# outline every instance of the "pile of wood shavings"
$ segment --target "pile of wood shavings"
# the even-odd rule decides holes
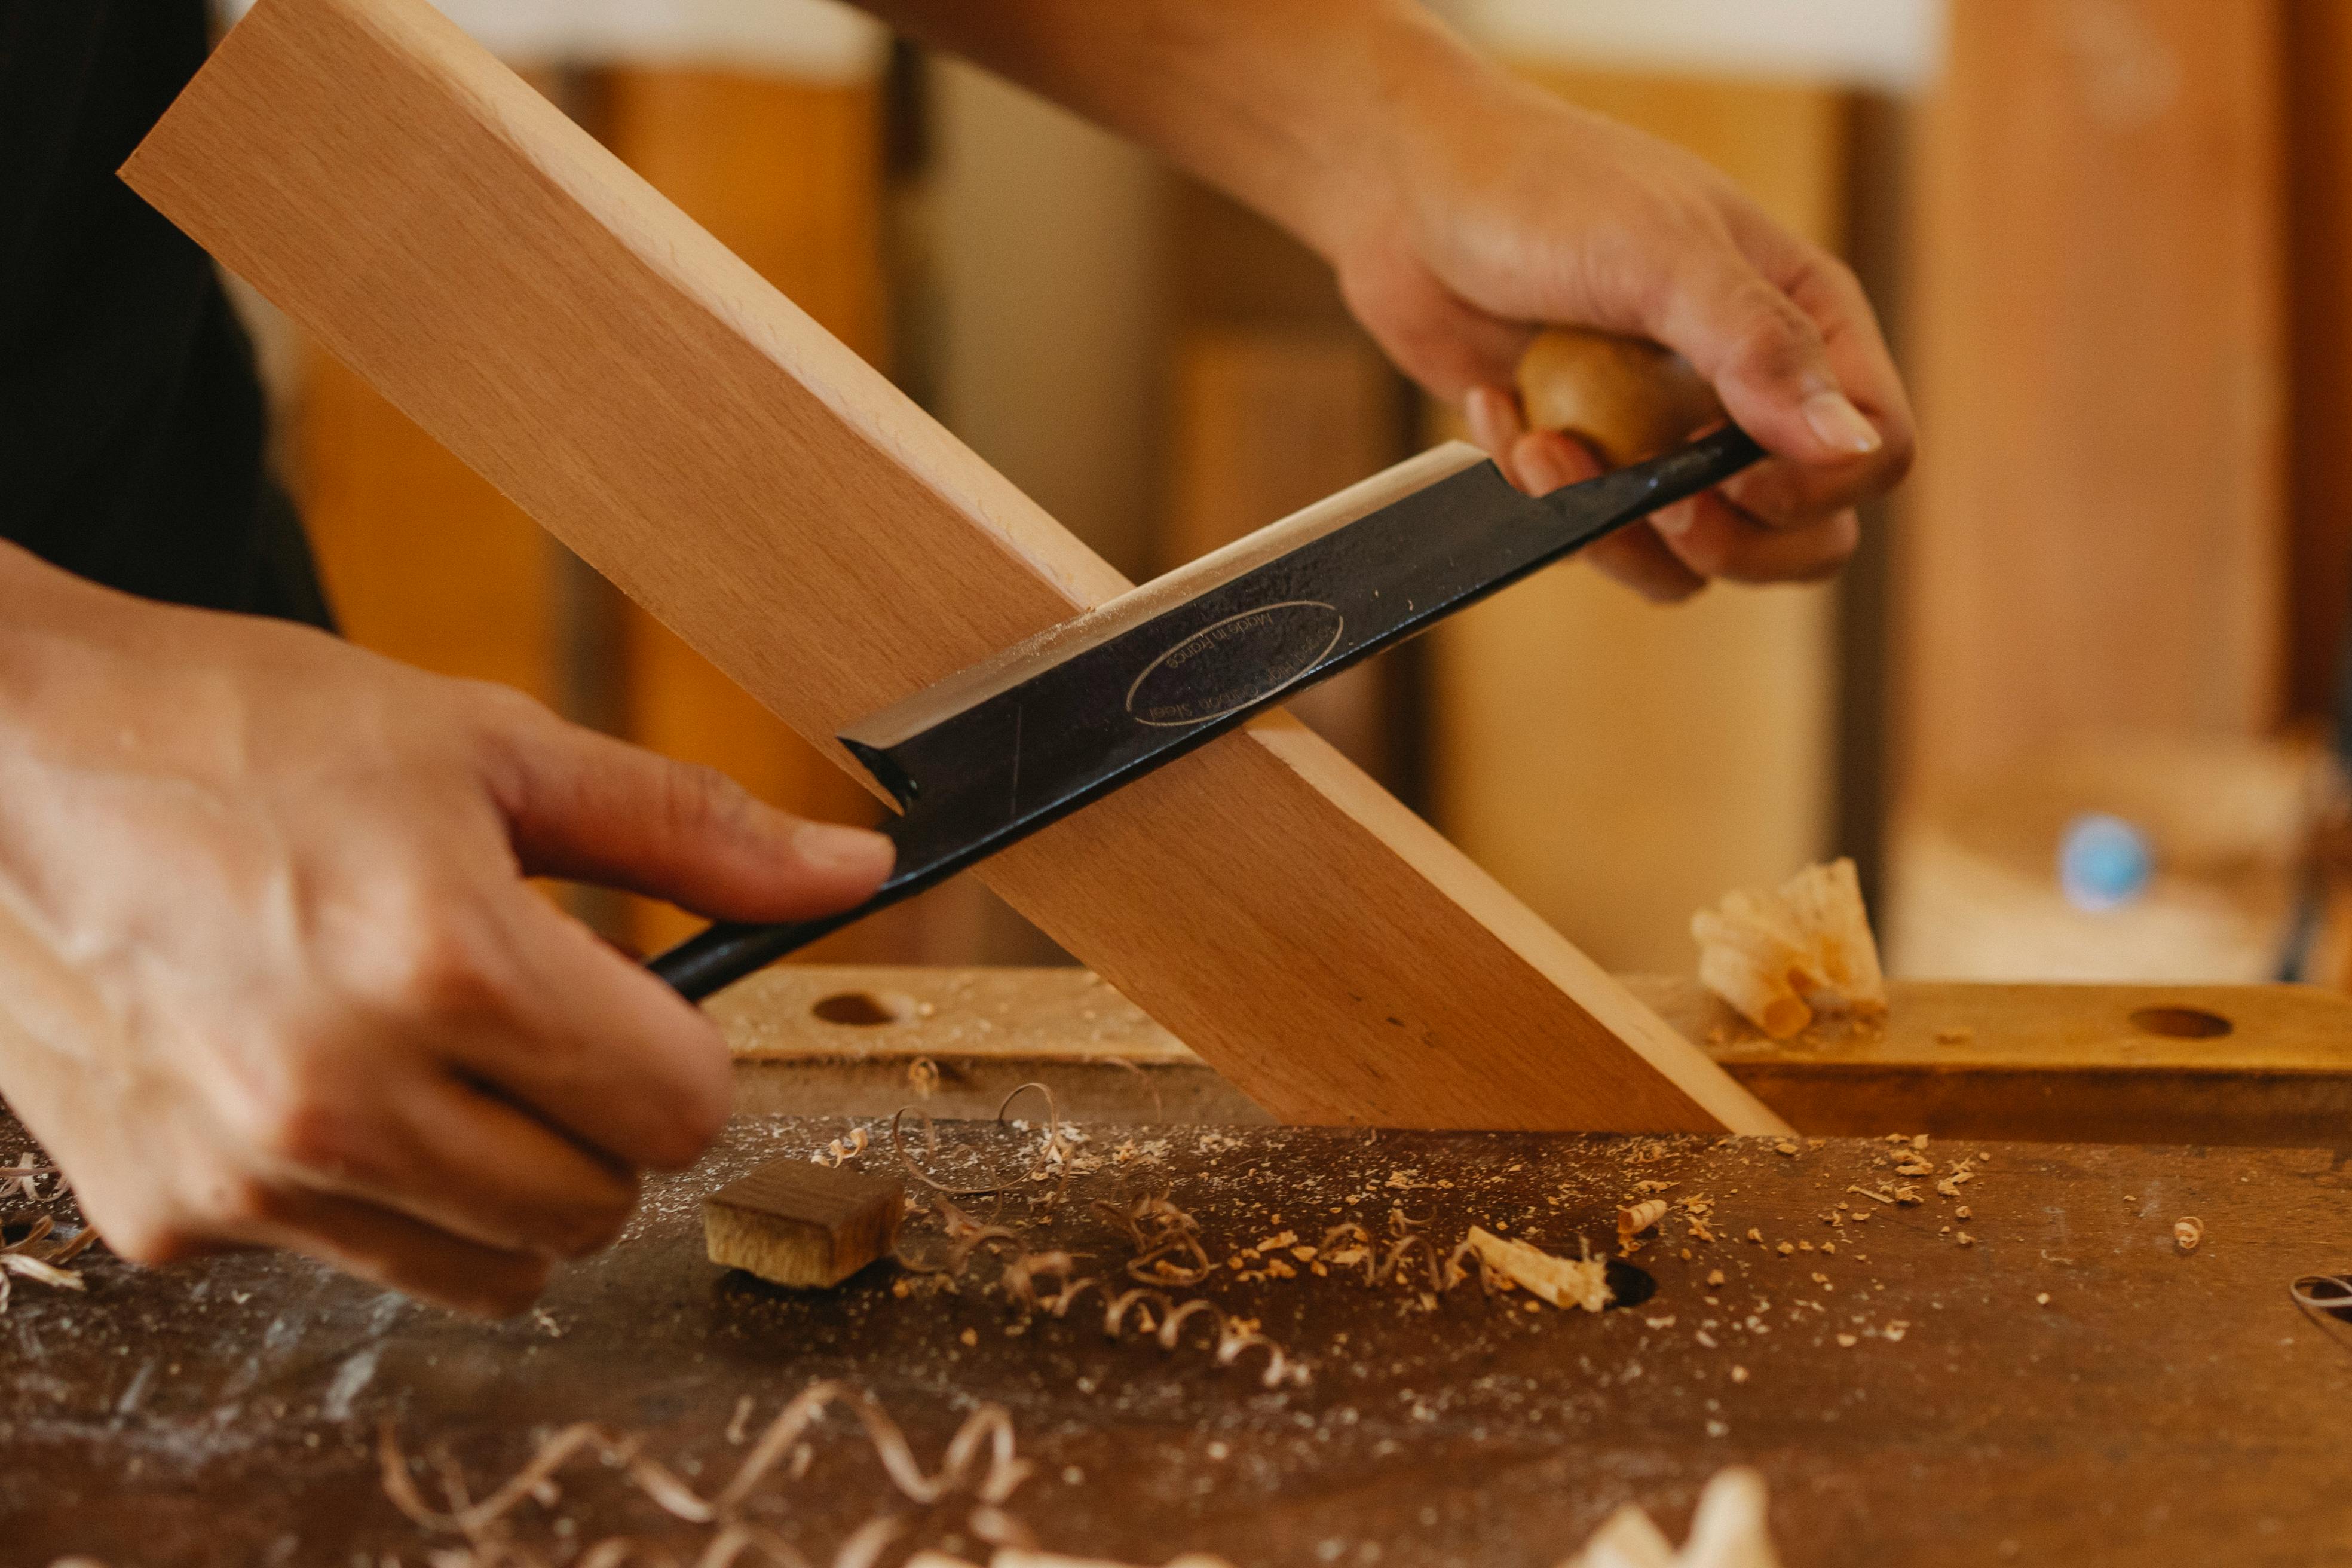
[[[1321,1260],[1332,1268],[1360,1267],[1367,1287],[1392,1280],[1412,1283],[1407,1260],[1417,1257],[1426,1270],[1426,1287],[1418,1293],[1423,1309],[1434,1311],[1440,1297],[1472,1278],[1472,1262],[1484,1294],[1491,1297],[1518,1287],[1562,1310],[1577,1307],[1598,1312],[1612,1300],[1606,1279],[1606,1258],[1595,1258],[1579,1237],[1581,1258],[1573,1260],[1549,1254],[1526,1242],[1505,1238],[1475,1225],[1461,1243],[1444,1254],[1399,1207],[1391,1209],[1390,1225],[1395,1239],[1376,1261],[1374,1238],[1360,1225],[1349,1221],[1327,1230],[1319,1249]]]
[[[79,1291],[86,1288],[80,1274],[64,1267],[98,1239],[94,1228],[86,1226],[69,1237],[52,1240],[57,1226],[53,1216],[43,1214],[31,1220],[26,1234],[13,1242],[0,1243],[0,1312],[7,1309],[16,1278],[51,1287]],[[14,1198],[34,1203],[53,1203],[68,1195],[61,1173],[54,1167],[39,1164],[28,1154],[22,1154],[12,1163],[0,1166],[0,1202]],[[45,1196],[40,1188],[45,1179],[52,1183],[52,1190]]]
[[[462,1475],[443,1458],[435,1464],[446,1505],[436,1510],[420,1493],[408,1458],[387,1425],[378,1445],[384,1492],[418,1526],[462,1542],[433,1552],[433,1568],[546,1568],[551,1559],[517,1540],[516,1528],[527,1502],[550,1510],[561,1499],[557,1475],[585,1459],[622,1471],[630,1486],[675,1519],[713,1530],[691,1562],[694,1568],[763,1563],[772,1568],[812,1568],[808,1559],[788,1541],[744,1517],[745,1508],[772,1477],[790,1481],[806,1468],[803,1438],[834,1405],[856,1415],[891,1482],[908,1500],[928,1508],[961,1493],[972,1500],[963,1522],[979,1539],[1002,1547],[1034,1550],[1034,1535],[1003,1507],[1032,1469],[1017,1457],[1011,1417],[1002,1406],[983,1404],[970,1413],[949,1443],[937,1470],[926,1473],[898,1426],[874,1398],[847,1384],[829,1379],[808,1385],[772,1419],[727,1484],[706,1498],[671,1468],[644,1452],[641,1439],[583,1422],[551,1435],[520,1470],[479,1501],[474,1501]],[[685,1568],[682,1559],[653,1543],[616,1534],[562,1556],[575,1568]],[[834,1568],[868,1568],[909,1528],[905,1518],[884,1513],[849,1533],[832,1557]]]
[[[1132,1286],[1077,1272],[1075,1258],[1066,1250],[1032,1250],[1019,1232],[1005,1225],[979,1221],[957,1205],[956,1199],[995,1195],[1011,1184],[957,1189],[940,1181],[914,1159],[902,1140],[903,1110],[891,1125],[891,1146],[910,1176],[938,1195],[931,1201],[950,1247],[943,1260],[932,1264],[908,1257],[902,1242],[893,1256],[910,1274],[947,1280],[960,1279],[980,1254],[1003,1255],[994,1287],[1021,1309],[1063,1320],[1090,1291],[1100,1298],[1105,1337],[1120,1340],[1131,1328],[1171,1353],[1180,1348],[1188,1323],[1202,1321],[1211,1331],[1214,1364],[1231,1367],[1254,1350],[1265,1353],[1261,1383],[1267,1388],[1308,1381],[1308,1369],[1292,1361],[1281,1345],[1205,1296],[1178,1300],[1161,1287],[1198,1284],[1213,1271],[1193,1218],[1160,1194],[1118,1205],[1097,1201],[1093,1211],[1124,1228],[1136,1250],[1125,1268]],[[1040,1083],[1017,1087],[1000,1108],[999,1118],[1020,1094],[1034,1089],[1045,1100],[1047,1118],[1043,1144],[1024,1173],[1029,1181],[1057,1175],[1066,1184],[1072,1155],[1082,1136],[1063,1126],[1050,1089]],[[930,1152],[937,1150],[929,1118],[918,1109]],[[903,1279],[895,1289],[902,1295],[913,1288]]]
[[[1882,1016],[1886,1010],[1886,990],[1853,861],[1843,859],[1806,868],[1776,889],[1739,889],[1725,895],[1717,907],[1695,913],[1690,930],[1700,949],[1699,976],[1703,984],[1769,1037],[1784,1040],[1802,1032],[1819,1012],[1839,1012],[1864,1017]]]

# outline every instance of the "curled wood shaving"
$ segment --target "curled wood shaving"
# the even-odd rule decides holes
[[[1000,1105],[996,1120],[1002,1124],[1006,1110],[1024,1092],[1035,1091],[1045,1102],[1047,1122],[1045,1134],[1037,1154],[1022,1176],[979,1187],[956,1189],[940,1183],[921,1167],[905,1147],[900,1125],[910,1110],[923,1124],[927,1155],[937,1154],[936,1128],[929,1115],[919,1107],[901,1107],[893,1116],[890,1127],[891,1146],[909,1175],[923,1185],[950,1197],[982,1197],[1000,1194],[1022,1180],[1037,1180],[1054,1169],[1066,1170],[1066,1162],[1075,1142],[1066,1135],[1050,1087],[1034,1080],[1016,1086]]]
[[[1199,1237],[1196,1220],[1163,1194],[1142,1196],[1122,1205],[1099,1199],[1090,1205],[1091,1211],[1125,1228],[1137,1251],[1125,1267],[1131,1279],[1149,1285],[1197,1285],[1214,1268]]]
[[[42,1214],[31,1222],[26,1234],[15,1242],[0,1246],[0,1312],[7,1308],[15,1279],[20,1278],[54,1288],[80,1291],[86,1289],[82,1276],[63,1267],[97,1240],[95,1228],[86,1226],[62,1241],[50,1240],[57,1226],[53,1216]],[[10,1178],[15,1187],[0,1189],[0,1196],[15,1189],[38,1195],[36,1188],[22,1184],[56,1173],[53,1168],[19,1164],[0,1168],[0,1175],[24,1172]],[[60,1181],[49,1199],[64,1196],[66,1192]]]
[[[2204,1223],[2200,1218],[2190,1216],[2177,1220],[2173,1228],[2174,1240],[2179,1252],[2185,1255],[2194,1252],[2201,1242],[2205,1230]]]
[[[2301,1310],[2315,1321],[2336,1321],[2352,1323],[2352,1274],[2333,1276],[2306,1276],[2295,1279],[2291,1286],[2291,1297]]]
[[[1168,1352],[1179,1349],[1186,1323],[1198,1317],[1213,1330],[1213,1359],[1219,1366],[1232,1366],[1251,1350],[1263,1350],[1267,1357],[1260,1380],[1269,1389],[1289,1381],[1305,1384],[1307,1370],[1290,1362],[1280,1344],[1258,1331],[1255,1324],[1232,1317],[1213,1300],[1197,1297],[1180,1301],[1149,1284],[1121,1290],[1097,1276],[1075,1277],[1075,1265],[1067,1253],[1024,1254],[1009,1266],[999,1282],[1009,1296],[1026,1308],[1063,1320],[1090,1290],[1101,1298],[1105,1337],[1118,1340],[1132,1324]],[[1040,1288],[1047,1279],[1056,1282],[1051,1290]]]
[[[928,1506],[959,1490],[971,1493],[999,1535],[1008,1540],[1027,1534],[1001,1507],[1027,1478],[1032,1467],[1017,1458],[1011,1417],[1002,1406],[983,1404],[968,1415],[950,1441],[936,1472],[925,1472],[897,1422],[868,1394],[843,1382],[827,1380],[810,1384],[778,1412],[725,1486],[706,1498],[669,1468],[643,1452],[641,1438],[586,1422],[565,1427],[547,1439],[525,1466],[479,1502],[471,1501],[462,1476],[444,1458],[439,1467],[449,1507],[436,1510],[421,1494],[389,1423],[380,1434],[379,1455],[383,1489],[395,1507],[425,1530],[465,1537],[467,1550],[445,1560],[480,1568],[537,1562],[505,1537],[509,1515],[527,1500],[550,1502],[556,1494],[554,1478],[575,1461],[589,1458],[623,1471],[639,1492],[665,1511],[686,1522],[720,1527],[695,1561],[696,1568],[722,1568],[745,1560],[763,1560],[777,1568],[809,1568],[805,1559],[780,1536],[739,1518],[738,1511],[831,1405],[841,1405],[856,1415],[891,1482],[911,1501]],[[903,1521],[883,1515],[853,1532],[835,1555],[836,1568],[870,1564],[904,1528]],[[582,1568],[618,1568],[632,1563],[672,1564],[676,1558],[625,1536],[594,1542],[576,1560]]]
[[[871,1142],[866,1130],[861,1126],[853,1128],[847,1137],[832,1139],[824,1150],[811,1155],[812,1162],[837,1168],[847,1161],[865,1152]]]
[[[1065,1250],[1031,1252],[1017,1233],[1003,1226],[980,1224],[942,1195],[936,1203],[951,1246],[944,1263],[932,1265],[908,1259],[902,1246],[897,1256],[902,1266],[925,1273],[955,1277],[983,1249],[1002,1247],[1009,1251],[995,1283],[1004,1296],[1024,1309],[1063,1320],[1089,1290],[1103,1299],[1105,1336],[1118,1340],[1132,1325],[1170,1352],[1179,1349],[1185,1322],[1203,1317],[1214,1329],[1213,1357],[1219,1366],[1232,1366],[1253,1349],[1267,1353],[1260,1381],[1268,1388],[1308,1381],[1307,1369],[1291,1362],[1281,1345],[1203,1297],[1177,1301],[1158,1286],[1191,1282],[1208,1272],[1208,1259],[1196,1242],[1196,1221],[1163,1195],[1121,1205],[1097,1201],[1093,1209],[1121,1226],[1138,1245],[1150,1248],[1129,1262],[1129,1273],[1142,1283],[1124,1290],[1100,1277],[1077,1275],[1077,1258]],[[1139,1272],[1138,1263],[1165,1264],[1170,1249],[1189,1241],[1198,1269],[1178,1265],[1173,1279]]]
[[[39,1163],[28,1154],[20,1154],[13,1163],[0,1165],[0,1202],[16,1196],[31,1202],[51,1201],[64,1193],[62,1176],[56,1167]],[[40,1184],[46,1178],[56,1178],[56,1188],[46,1200],[40,1190]]]
[[[908,1077],[910,1089],[919,1099],[929,1099],[939,1091],[941,1080],[941,1072],[937,1063],[928,1057],[920,1057],[908,1063]]]
[[[1613,1297],[1606,1279],[1606,1261],[1587,1255],[1579,1261],[1559,1258],[1520,1241],[1497,1237],[1479,1226],[1470,1229],[1467,1243],[1486,1264],[1558,1309],[1580,1307],[1590,1312],[1601,1312]]]
[[[1619,1210],[1616,1220],[1621,1250],[1628,1256],[1637,1247],[1636,1237],[1658,1224],[1667,1212],[1669,1205],[1664,1199],[1654,1198]]]

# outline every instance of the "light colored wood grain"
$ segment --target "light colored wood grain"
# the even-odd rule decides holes
[[[2307,1145],[2337,1143],[2352,1110],[2352,997],[2315,986],[2024,984],[1894,981],[1886,1019],[1863,1027],[1828,1018],[1786,1042],[1762,1036],[1686,974],[1622,976],[1627,985],[1802,1131],[1824,1135],[1926,1131],[1956,1137],[2044,1141]],[[1213,1081],[1199,1058],[1097,978],[1082,970],[795,966],[772,970],[739,986],[712,1007],[736,1057],[744,1103],[806,1114],[886,1116],[900,1104],[921,1103],[940,1116],[991,1116],[1007,1090],[1032,1077],[1052,1084],[1066,1112],[1087,1122],[1249,1121],[1253,1109]],[[939,1071],[933,1097],[920,1100],[906,1071],[919,1058]]]
[[[880,227],[882,167],[879,83],[809,82],[734,70],[626,66],[604,72],[598,127],[601,140],[660,193],[870,364],[885,363],[887,342]],[[629,738],[669,756],[718,768],[763,799],[800,814],[832,819],[873,821],[876,808],[855,784],[721,671],[644,610],[629,604],[621,617],[622,700]],[[665,902],[633,900],[632,937],[646,952],[664,948],[697,930],[701,922]],[[823,946],[835,961],[886,955],[877,938],[908,936],[903,915],[897,921],[842,933]]]
[[[1932,791],[2021,751],[2088,728],[2256,732],[2279,714],[2283,602],[2279,20],[2274,0],[2213,5],[2196,0],[1972,0],[1950,8],[1948,64],[1917,141],[1909,332],[1921,434],[1899,568],[1908,788]]]
[[[1123,590],[1123,580],[836,341],[419,0],[265,0],[232,32],[125,169],[134,185],[659,617],[810,739]],[[992,861],[991,884],[1279,1116],[1292,1121],[1606,1128],[1775,1127],[1777,1118],[1419,820],[1297,724],[1276,719],[1195,752]]]
[[[830,1288],[891,1251],[906,1204],[903,1183],[858,1170],[829,1167],[789,1155],[762,1165],[709,1195],[703,1203],[707,1255],[713,1263],[745,1270],[774,1283],[799,1288]]]
[[[1685,605],[1655,607],[1586,566],[1547,572],[1432,634],[1433,804],[1447,835],[1582,948],[1612,969],[1679,968],[1692,961],[1689,913],[1735,886],[1773,883],[1827,853],[1832,763],[1832,587],[1713,587]],[[1793,231],[1834,248],[1843,225],[1848,99],[1835,89],[1654,77],[1520,61],[1527,74],[1568,99],[1689,148],[1723,170]]]

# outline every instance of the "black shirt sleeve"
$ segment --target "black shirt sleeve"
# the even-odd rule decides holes
[[[264,405],[248,342],[207,257],[118,179],[115,171],[204,59],[207,34],[203,0],[0,0],[0,535],[76,574],[154,599],[328,623],[327,610],[297,517],[264,468]]]

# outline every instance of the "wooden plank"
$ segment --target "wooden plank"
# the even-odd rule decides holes
[[[2329,713],[2343,677],[2347,606],[2352,606],[2352,8],[2336,0],[2287,0],[2285,87],[2292,392],[2289,710],[2298,717]]]
[[[1775,882],[1828,852],[1833,751],[1832,587],[1714,587],[1686,604],[1661,609],[1583,566],[1549,572],[1440,627],[1430,638],[1434,810],[1447,835],[1599,962],[1614,970],[1679,969],[1692,961],[1687,916],[1730,887]],[[1727,173],[1782,224],[1834,249],[1843,230],[1849,98],[1837,89],[1619,73],[1521,60],[1523,73],[1570,100],[1686,147]]]
[[[880,90],[877,82],[807,82],[740,71],[678,67],[619,67],[602,72],[594,127],[604,144],[688,216],[871,364],[884,364],[888,344],[880,239],[881,166]],[[623,712],[629,738],[662,753],[719,769],[761,797],[802,815],[871,822],[876,809],[861,790],[737,684],[640,607],[625,602],[619,617]],[[632,940],[647,952],[671,944],[699,926],[692,917],[658,900],[634,900],[631,911]],[[826,949],[836,960],[891,955],[865,930],[835,937]]]
[[[829,1288],[890,1253],[905,1206],[904,1183],[793,1155],[772,1161],[720,1187],[702,1201],[706,1252],[710,1261],[791,1288]]]
[[[1808,1133],[1875,1135],[1898,1129],[1946,1136],[2035,1141],[2284,1146],[2336,1142],[2352,1121],[2352,996],[2317,986],[2022,984],[1894,981],[1885,1022],[1859,1029],[1828,1019],[1787,1042],[1766,1038],[1686,975],[1629,975],[1624,983],[1791,1123]],[[1031,1077],[1052,1083],[1069,1114],[1085,1122],[1253,1120],[1249,1104],[1213,1081],[1199,1058],[1085,970],[824,966],[772,971],[737,987],[711,1005],[737,1059],[748,1105],[876,1116],[915,1102],[940,1116],[991,1116],[1005,1092]],[[909,1079],[915,1061],[929,1061],[939,1076]]]
[[[264,0],[230,35],[126,168],[126,178],[638,600],[810,739],[1124,590],[1125,581],[780,295],[420,0]],[[1217,742],[993,860],[990,884],[1286,1120],[1402,1123],[1772,1128],[1778,1121],[1624,990],[1327,746],[1279,718]]]
[[[1932,792],[2023,750],[2089,729],[2259,732],[2280,713],[2283,599],[2279,7],[2273,1],[2116,0],[2092,8],[2021,0],[1977,0],[1950,8],[1947,67],[1918,137],[1909,333],[1922,429],[1900,563],[1906,787]]]

